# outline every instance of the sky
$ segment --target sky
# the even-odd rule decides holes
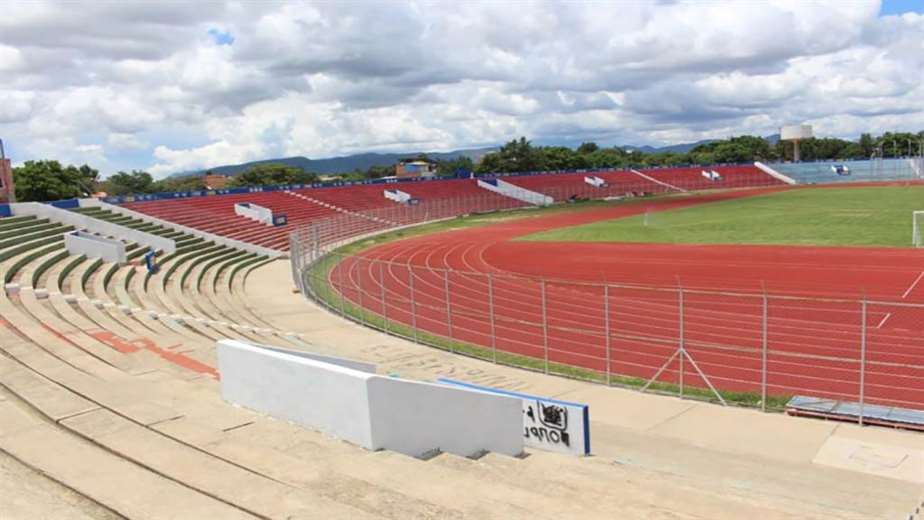
[[[812,123],[817,135],[856,138],[861,132],[924,131],[924,0],[682,0],[558,2],[253,2],[71,2],[11,1],[0,18],[0,134],[14,163],[48,158],[95,167],[105,174],[141,168],[160,178],[174,172],[283,156],[330,157],[370,151],[440,151],[497,145],[522,135],[540,144],[663,145],[744,134],[770,135],[786,124]]]

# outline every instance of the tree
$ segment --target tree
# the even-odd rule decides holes
[[[504,145],[499,151],[486,154],[477,168],[478,173],[503,172],[519,172],[534,171],[544,169],[541,154],[522,136],[519,140],[515,139]]]
[[[630,162],[629,155],[624,150],[617,148],[603,148],[584,155],[583,156],[587,163],[587,168],[620,168],[628,166]]]
[[[58,161],[49,160],[28,161],[21,167],[13,168],[13,174],[17,199],[22,202],[35,201],[41,202],[80,197],[90,196],[96,189],[98,171],[93,169],[86,165],[80,167],[72,166],[63,167]]]
[[[365,173],[364,177],[368,179],[373,179],[391,176],[395,175],[395,166],[378,166],[374,165],[369,167]]]
[[[437,175],[442,176],[455,176],[457,171],[461,171],[470,172],[474,170],[475,166],[471,158],[467,156],[460,156],[453,159],[442,160],[437,163]]]
[[[542,170],[563,170],[583,168],[587,167],[588,161],[582,156],[577,154],[569,148],[559,146],[540,147],[535,151],[540,158],[538,164]]]
[[[204,177],[197,175],[167,178],[154,182],[151,186],[151,192],[173,192],[200,191],[208,188],[205,184]]]
[[[862,133],[859,141],[859,145],[863,157],[871,157],[876,150],[876,142],[869,133]]]
[[[153,179],[151,175],[144,171],[134,170],[129,173],[122,171],[117,172],[109,177],[103,182],[102,187],[103,191],[110,195],[124,195],[150,193],[154,191],[153,186]]]
[[[599,148],[597,144],[593,142],[584,142],[576,150],[577,154],[584,155],[590,154],[598,150]]]
[[[98,191],[99,183],[99,172],[85,164],[76,169],[79,187],[80,191],[83,196],[89,196]],[[75,168],[70,166],[67,168]]]
[[[240,187],[274,185],[291,184],[308,184],[318,182],[318,176],[314,173],[303,171],[302,169],[278,163],[263,163],[251,167],[246,171],[231,179],[228,183],[228,187]]]

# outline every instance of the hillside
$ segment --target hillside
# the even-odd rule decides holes
[[[226,165],[210,168],[204,171],[179,173],[172,176],[202,175],[208,172],[226,175],[236,175],[255,165],[269,163],[281,163],[308,171],[323,174],[331,174],[348,172],[356,170],[365,170],[373,166],[390,166],[402,159],[416,156],[420,152],[408,153],[367,153],[323,159],[311,159],[301,156],[263,160],[231,165]],[[483,148],[479,149],[470,149],[447,152],[429,152],[425,154],[430,158],[437,160],[447,160],[459,157],[466,156],[477,162],[485,154],[495,150],[495,148]]]

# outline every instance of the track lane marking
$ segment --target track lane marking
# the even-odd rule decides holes
[[[887,320],[891,317],[892,313],[888,312],[883,318],[877,326],[876,329],[881,329]]]
[[[913,291],[916,286],[924,276],[924,271],[922,271],[907,290],[905,292],[902,296],[902,299],[904,299]]]

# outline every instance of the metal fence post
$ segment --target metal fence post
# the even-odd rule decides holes
[[[340,306],[341,316],[345,318],[345,296],[343,280],[343,259],[341,256],[337,265],[339,284],[340,302]]]
[[[611,347],[610,324],[610,313],[609,290],[609,285],[605,284],[604,287],[604,315],[605,343],[606,383],[609,387],[611,383]]]
[[[494,293],[493,274],[488,272],[488,299],[490,330],[490,336],[492,352],[492,359],[495,364],[497,363],[496,327],[495,324],[494,301]]]
[[[761,410],[765,412],[767,408],[768,386],[768,308],[769,300],[766,291],[763,295],[762,322],[762,362],[761,385]]]
[[[419,344],[418,338],[418,334],[416,310],[416,304],[414,288],[414,277],[412,267],[409,263],[408,265],[409,277],[410,305],[411,307],[411,315],[413,334],[414,342]]]
[[[541,297],[542,326],[543,328],[544,352],[544,368],[545,374],[549,374],[549,343],[546,296],[546,281],[542,278],[540,287]]]
[[[864,422],[865,392],[866,351],[867,331],[867,317],[868,305],[865,295],[861,303],[861,330],[860,353],[860,372],[859,377],[860,381],[859,396],[859,425],[863,426]]]
[[[685,347],[684,296],[683,288],[681,286],[678,293],[679,313],[679,348],[680,352],[679,361],[679,393],[680,397],[684,397],[685,356],[686,357]]]
[[[359,310],[360,320],[362,325],[366,325],[365,310],[364,308],[363,293],[364,290],[362,282],[362,263],[358,259],[357,263],[358,267],[357,272],[357,277],[358,299]]]
[[[444,287],[446,302],[447,321],[449,338],[452,339],[453,337],[452,310],[451,298],[449,288],[449,271],[448,269],[444,271]],[[454,352],[454,347],[450,341],[450,348],[451,352]]]
[[[382,308],[383,326],[386,333],[389,331],[388,323],[386,299],[385,282],[383,263],[380,259],[379,263],[380,291],[380,299]]]

